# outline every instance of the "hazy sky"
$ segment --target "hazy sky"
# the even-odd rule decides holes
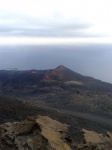
[[[66,66],[71,69],[82,74],[92,76],[99,79],[112,83],[112,73],[111,69],[112,63],[112,0],[0,0],[0,69],[12,68],[25,69],[45,69],[54,68],[61,64]]]
[[[63,65],[73,70],[74,71],[87,76],[91,76],[95,78],[100,79],[107,82],[111,82],[112,84],[112,44],[84,44],[80,45],[81,44],[77,45],[56,45],[26,46],[0,46],[0,69],[14,68],[23,69],[39,69],[37,70],[46,69],[50,69],[55,68],[60,65]]]

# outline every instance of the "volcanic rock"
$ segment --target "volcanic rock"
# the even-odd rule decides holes
[[[62,124],[59,122],[55,120],[53,120],[47,116],[38,116],[36,117],[29,117],[25,120],[20,122],[8,123],[7,123],[0,125],[0,150],[41,150],[71,150],[71,149],[66,140],[66,137],[68,129],[68,125],[64,124]]]

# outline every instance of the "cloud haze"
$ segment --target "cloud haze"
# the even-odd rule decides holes
[[[110,0],[101,0],[103,1],[97,0],[60,0],[40,0],[16,0],[18,1],[12,0],[1,0],[0,7],[0,35],[3,36],[21,36],[52,37],[85,37],[90,36],[88,37],[99,36],[112,36],[112,27],[111,29],[112,24],[111,20],[112,16],[112,11],[110,5],[111,7],[112,1]]]
[[[87,23],[79,21],[74,19],[74,21],[69,21],[69,23],[67,19],[67,21],[63,20],[60,23],[58,19],[57,22],[52,21],[52,20],[49,22],[43,19],[42,21],[40,18],[35,18],[18,15],[17,16],[12,14],[6,14],[3,16],[1,15],[0,17],[2,18],[1,21],[0,28],[0,32],[2,36],[27,36],[48,37],[65,37],[72,36],[76,37],[85,36],[92,36],[85,33],[86,30],[91,27],[91,25]]]
[[[81,74],[94,77],[101,80],[112,83],[112,73],[111,69],[112,63],[112,44],[92,44],[85,44],[83,45],[76,45],[72,46],[68,45],[56,45],[26,46],[4,46],[0,46],[0,69],[14,68],[23,69],[47,69],[54,68],[61,64]]]

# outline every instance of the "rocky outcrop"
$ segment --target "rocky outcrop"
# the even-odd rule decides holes
[[[112,150],[112,133],[108,132],[105,132],[105,134],[99,133],[94,132],[96,131],[90,131],[85,129],[81,129],[79,134],[82,134],[82,141],[83,142],[79,143],[75,136],[75,140],[74,141],[73,136],[71,140],[68,130],[69,126],[67,124],[63,124],[46,116],[40,116],[40,115],[35,117],[31,116],[27,117],[27,119],[23,121],[19,122],[7,123],[0,125],[0,150]]]
[[[46,116],[39,116],[35,117],[29,117],[25,120],[20,122],[8,123],[2,124],[0,127],[0,150],[41,150],[71,150],[71,149],[66,140],[68,128],[68,125],[64,124],[61,124],[61,123]]]
[[[104,135],[105,134],[97,133],[94,131],[89,131],[85,129],[83,129],[82,132],[84,136],[84,143],[79,145],[78,146],[78,150],[112,150],[112,133],[108,132]]]

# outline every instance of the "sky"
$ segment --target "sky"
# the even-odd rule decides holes
[[[29,44],[29,38],[32,44],[32,42],[31,38],[35,39],[39,45],[38,40],[41,36],[41,40],[43,40],[43,41],[42,45],[45,41],[53,39],[53,37],[56,42],[58,37],[61,41],[63,37],[64,38],[70,39],[71,38],[79,38],[84,41],[86,36],[87,42],[90,37],[95,41],[97,41],[97,37],[101,38],[102,37],[107,37],[111,38],[112,36],[112,20],[111,22],[112,15],[112,11],[111,7],[112,5],[112,1],[110,0],[40,0],[0,0],[0,38],[5,39],[6,44],[10,38],[10,41],[12,37],[13,42],[17,44],[17,38],[22,41],[18,43],[22,43],[22,44],[28,40],[27,44],[28,42]],[[3,40],[2,42],[1,40],[0,44],[4,44]],[[22,37],[23,39],[20,38]]]
[[[14,68],[23,69],[45,69],[54,68],[61,64],[79,73],[97,78],[107,82],[112,82],[112,72],[111,70],[112,62],[112,12],[111,5],[112,7],[112,0],[0,0],[0,69]]]

